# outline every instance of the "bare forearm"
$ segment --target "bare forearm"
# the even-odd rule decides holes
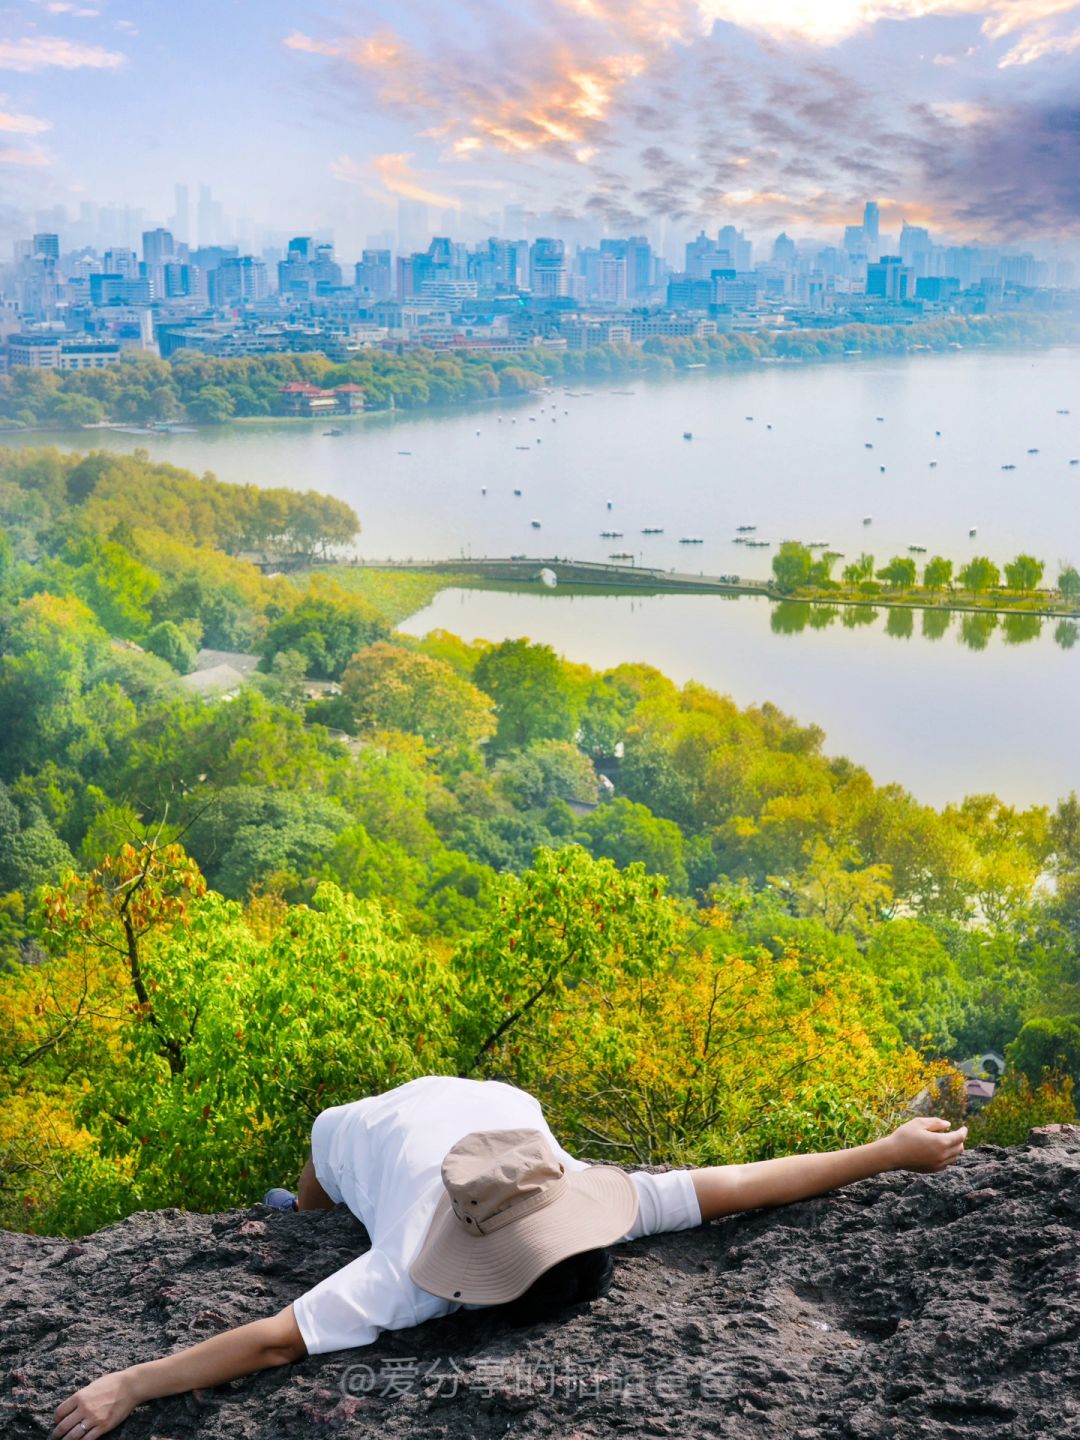
[[[283,1343],[279,1326],[260,1320],[213,1337],[194,1346],[156,1360],[132,1366],[127,1372],[137,1404],[158,1397],[209,1387],[299,1358],[295,1348]]]
[[[893,1168],[894,1162],[886,1139],[834,1152],[782,1157],[740,1165],[711,1167],[693,1171],[692,1177],[703,1219],[769,1206],[781,1205],[812,1197]]]
[[[793,1203],[890,1170],[906,1169],[927,1173],[939,1171],[958,1160],[963,1151],[968,1128],[951,1129],[948,1121],[938,1117],[918,1117],[904,1123],[890,1135],[867,1144],[833,1152],[789,1156],[745,1164],[704,1168],[690,1172],[704,1221],[746,1210]]]

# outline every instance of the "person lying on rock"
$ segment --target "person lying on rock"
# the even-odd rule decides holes
[[[105,1375],[67,1398],[55,1412],[54,1440],[95,1440],[118,1426],[136,1405],[155,1398],[208,1387],[302,1357],[371,1344],[383,1331],[411,1327],[466,1307],[501,1307],[511,1324],[530,1324],[605,1292],[614,1266],[607,1246],[660,1232],[686,1229],[722,1216],[798,1201],[889,1170],[939,1171],[959,1158],[967,1127],[952,1131],[943,1118],[914,1118],[880,1140],[845,1150],[654,1174],[586,1163],[567,1153],[553,1136],[536,1098],[506,1083],[432,1076],[416,1079],[379,1096],[325,1110],[313,1123],[310,1152],[296,1195],[273,1189],[264,1202],[275,1209],[319,1210],[345,1204],[370,1234],[371,1248],[273,1316],[241,1326],[168,1356]]]

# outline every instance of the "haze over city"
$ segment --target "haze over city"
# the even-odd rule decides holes
[[[343,252],[397,227],[399,200],[427,206],[432,231],[470,240],[502,232],[506,209],[539,217],[533,234],[561,229],[572,239],[641,232],[674,261],[695,230],[731,223],[761,241],[783,230],[832,244],[876,194],[884,232],[918,224],[955,243],[1035,245],[1041,255],[1073,257],[1078,214],[1080,6],[1056,0],[838,0],[818,5],[702,0],[616,5],[605,0],[531,0],[527,5],[402,3],[393,11],[360,3],[298,8],[283,2],[128,6],[114,0],[27,0],[0,8],[0,226],[5,244],[40,225],[41,211],[79,216],[81,206],[120,205],[139,210],[143,228],[176,219],[175,184],[210,186],[224,206],[217,234],[184,237],[260,247],[306,230],[332,236]]]

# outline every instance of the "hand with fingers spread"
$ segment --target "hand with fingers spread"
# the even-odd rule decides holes
[[[938,1117],[917,1117],[902,1125],[883,1142],[892,1152],[893,1168],[929,1173],[940,1171],[957,1160],[963,1150],[967,1132],[966,1125],[952,1131],[949,1121]]]
[[[117,1371],[100,1377],[78,1391],[59,1406],[54,1415],[55,1426],[49,1440],[95,1440],[111,1431],[125,1419],[138,1402],[127,1371]]]

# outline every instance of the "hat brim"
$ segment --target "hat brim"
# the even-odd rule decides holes
[[[448,1195],[444,1188],[420,1249],[408,1272],[418,1287],[438,1296],[470,1304],[495,1305],[518,1299],[543,1272],[569,1256],[612,1244],[627,1233],[638,1215],[639,1195],[629,1175],[613,1166],[595,1166],[565,1174],[561,1195],[552,1203],[486,1235],[467,1232],[455,1215]]]

